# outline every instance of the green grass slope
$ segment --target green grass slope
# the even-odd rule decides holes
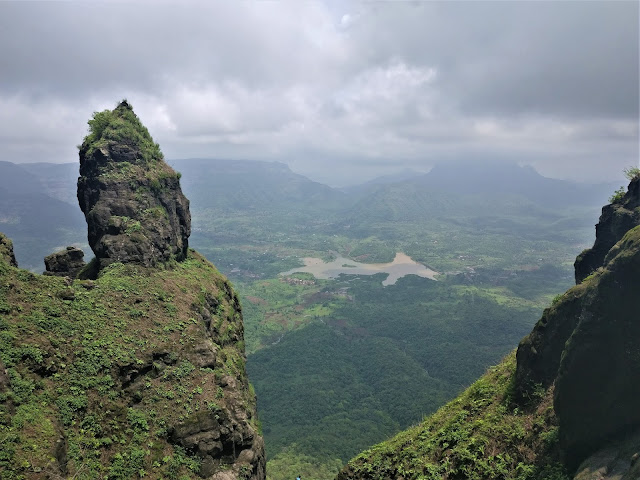
[[[255,424],[254,396],[246,378],[242,324],[237,298],[224,277],[200,255],[191,251],[187,260],[157,269],[115,263],[107,267],[97,280],[75,280],[37,275],[11,266],[0,258],[0,478],[4,480],[57,478],[92,479],[176,479],[199,478],[200,458],[189,453],[178,437],[180,430],[206,415],[223,424]],[[203,319],[203,311],[217,305],[206,323]],[[227,468],[223,454],[218,470]]]
[[[569,479],[556,455],[558,439],[557,424],[552,405],[553,390],[535,392],[527,408],[518,407],[512,400],[515,368],[515,356],[512,352],[497,366],[492,368],[457,398],[418,425],[364,452],[352,460],[338,476],[338,480],[357,479],[406,479],[436,480],[453,479],[486,480]]]

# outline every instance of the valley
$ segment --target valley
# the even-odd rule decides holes
[[[467,166],[440,167],[423,176],[342,191],[308,180],[278,163],[201,160],[177,160],[169,163],[182,174],[182,186],[191,203],[193,230],[190,243],[231,280],[239,294],[243,310],[248,373],[258,398],[258,410],[266,445],[270,480],[288,479],[300,475],[310,480],[334,477],[345,462],[364,449],[417,422],[456,395],[509,352],[531,328],[550,301],[573,283],[572,267],[574,256],[591,243],[599,209],[613,190],[612,185],[586,186],[546,179],[530,169],[489,165],[477,172]],[[86,246],[86,238],[60,235],[58,241]],[[37,265],[37,258],[16,251],[20,265]],[[48,172],[49,181],[66,176],[61,167]],[[58,181],[56,195],[63,200]],[[37,211],[29,220],[38,223]]]

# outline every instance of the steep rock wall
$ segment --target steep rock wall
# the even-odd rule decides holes
[[[190,230],[189,203],[180,190],[178,175],[164,163],[159,149],[125,101],[114,110],[96,113],[90,123],[91,130],[80,149],[80,177],[78,181],[78,199],[88,222],[90,244],[97,257],[74,278],[76,269],[82,267],[81,253],[71,248],[48,257],[48,275],[38,275],[16,268],[10,240],[0,234],[0,477],[30,479],[61,478],[127,480],[134,478],[164,479],[265,480],[265,452],[256,417],[255,396],[246,375],[242,313],[239,301],[230,284],[208,261],[187,247]]]
[[[142,125],[127,102],[123,101],[115,110],[96,113],[90,122],[91,132],[84,140],[80,148],[80,176],[78,180],[78,199],[88,225],[88,241],[101,268],[113,262],[134,263],[150,266],[173,259],[182,260],[186,255],[191,226],[189,203],[182,193],[178,175],[164,161],[158,145],[154,143],[146,128]]]
[[[522,340],[518,348],[515,390],[521,402],[531,397],[537,389],[554,385],[554,407],[559,423],[560,444],[564,452],[567,465],[573,469],[591,454],[611,442],[640,430],[640,411],[637,407],[640,396],[640,295],[640,195],[640,179],[636,177],[630,183],[627,193],[612,204],[604,207],[596,231],[594,247],[581,253],[575,263],[577,285],[568,291],[546,310],[530,334]]]

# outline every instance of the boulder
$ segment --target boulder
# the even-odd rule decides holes
[[[74,278],[76,277],[78,273],[86,264],[83,259],[85,253],[80,249],[69,245],[66,249],[49,255],[44,259],[46,271],[45,270],[44,275],[69,277]]]

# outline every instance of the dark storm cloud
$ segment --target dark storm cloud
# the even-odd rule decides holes
[[[15,161],[73,161],[91,111],[112,108],[121,97],[129,99],[168,157],[208,156],[286,160],[301,172],[327,180],[336,175],[375,175],[407,166],[428,168],[435,161],[459,157],[484,159],[493,155],[527,160],[554,175],[582,166],[595,178],[638,161],[638,2],[319,2],[0,2],[0,158]]]
[[[621,115],[636,118],[638,113],[638,2],[535,2],[424,2],[402,10],[392,3],[376,4],[362,14],[355,28],[362,44],[369,42],[362,50],[368,61],[376,62],[400,54],[408,61],[417,65],[424,64],[439,69],[441,91],[463,108],[478,113],[519,113],[528,112],[576,115]]]

